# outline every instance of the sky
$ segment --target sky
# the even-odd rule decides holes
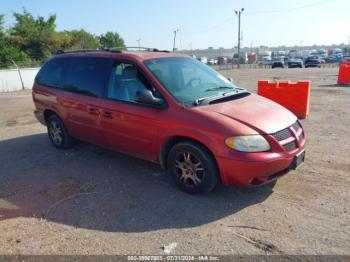
[[[0,0],[0,14],[5,14],[5,26],[11,26],[15,21],[12,15],[13,12],[22,12],[24,7],[35,16],[42,16],[47,17],[51,14],[57,14],[57,30],[84,29],[97,35],[103,34],[107,31],[117,31],[124,39],[127,46],[137,46],[139,38],[141,46],[172,50],[174,30],[179,29],[176,40],[176,47],[180,49],[202,49],[210,47],[218,48],[220,47],[231,48],[237,45],[238,35],[238,18],[233,11],[244,8],[241,18],[242,46],[299,46],[339,44],[343,43],[347,44],[350,40],[350,0],[226,0],[86,0]]]

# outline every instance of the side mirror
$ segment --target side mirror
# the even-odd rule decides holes
[[[227,80],[232,83],[233,83],[233,79],[230,77],[228,77]]]
[[[164,100],[163,99],[154,97],[152,92],[149,90],[140,90],[142,91],[137,91],[134,99],[136,102],[150,105],[161,106],[164,104]]]

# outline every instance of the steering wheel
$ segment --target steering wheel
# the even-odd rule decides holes
[[[202,82],[200,78],[195,78],[197,77],[193,78],[186,84],[186,87],[198,87],[201,83]]]

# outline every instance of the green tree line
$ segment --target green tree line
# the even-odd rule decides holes
[[[13,13],[15,20],[14,25],[6,29],[4,27],[4,15],[0,14],[0,68],[9,68],[14,66],[14,63],[21,67],[30,66],[39,66],[48,58],[59,50],[90,49],[120,47],[126,47],[123,38],[116,32],[106,32],[105,34],[97,36],[82,29],[78,30],[64,31],[56,31],[56,15],[51,15],[46,19],[41,16],[35,17],[30,13],[24,9],[22,13]]]

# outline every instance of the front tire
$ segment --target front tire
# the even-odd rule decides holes
[[[219,181],[219,177],[216,162],[213,156],[206,148],[199,144],[191,141],[185,141],[177,144],[170,150],[167,161],[168,169],[177,186],[182,190],[188,193],[207,193],[213,190],[217,185]]]
[[[56,148],[61,149],[65,149],[70,148],[73,144],[73,139],[69,134],[64,125],[63,121],[56,115],[52,115],[48,118],[47,123],[47,128],[49,137],[51,142]]]

